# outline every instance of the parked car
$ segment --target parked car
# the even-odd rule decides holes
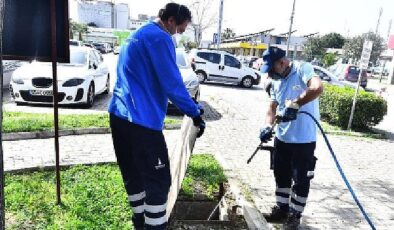
[[[70,40],[69,43],[70,46],[82,46],[83,45],[81,41],[75,40]]]
[[[182,48],[177,48],[176,51],[176,62],[181,74],[183,81],[184,84],[187,90],[191,97],[197,101],[201,100],[200,99],[200,85],[196,73],[194,72],[188,59],[188,57],[184,49]],[[173,105],[171,101],[169,101],[169,110],[170,110],[174,111],[175,106]],[[180,112],[176,110],[175,110],[175,111]]]
[[[353,83],[346,81],[341,81],[332,73],[328,70],[324,68],[319,66],[313,65],[314,72],[321,78],[321,80],[330,84],[339,86],[340,87],[347,86],[352,88],[356,88],[358,86],[354,83]]]
[[[11,60],[4,60],[3,63],[3,89],[8,89],[10,85],[12,74],[15,70],[24,64],[25,63],[21,61]]]
[[[260,83],[261,77],[259,73],[251,68],[243,65],[235,56],[224,51],[211,50],[203,49],[193,50],[190,52],[192,62],[195,67],[195,71],[199,79],[200,83],[207,81],[212,81],[228,83],[235,83],[247,88],[249,88]]]
[[[388,76],[389,74],[389,70],[386,68],[381,67],[383,66],[375,66],[377,67],[372,67],[371,70],[373,75],[380,75],[382,73],[383,76]]]
[[[90,108],[94,102],[95,96],[102,93],[107,94],[110,89],[110,76],[108,67],[101,60],[98,52],[94,49],[86,47],[80,47],[70,46],[70,64],[58,64],[58,100],[59,104],[83,104]],[[10,92],[16,104],[24,104],[28,103],[35,104],[52,104],[53,100],[53,88],[52,67],[51,63],[45,62],[33,62],[24,65],[14,71],[11,81]]]
[[[93,46],[102,53],[107,53],[112,51],[112,50],[109,44],[107,43],[92,43]]]
[[[84,46],[95,49],[97,48],[91,43],[83,43]]]
[[[333,73],[340,81],[342,80],[350,82],[357,82],[361,71],[361,81],[360,85],[364,88],[366,88],[368,80],[367,76],[367,72],[366,70],[362,70],[362,72],[358,66],[351,64],[339,64],[339,63],[329,67],[329,71]]]
[[[120,52],[120,50],[121,46],[116,46],[113,52],[115,54],[119,54]]]

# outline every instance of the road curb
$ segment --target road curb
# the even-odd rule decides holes
[[[43,139],[54,138],[54,131],[53,130],[49,131],[29,132],[3,133],[2,141],[16,141],[20,140],[37,139]],[[88,128],[84,129],[64,130],[59,130],[59,136],[81,135],[94,134],[107,134],[111,133],[111,129],[109,128]],[[180,129],[181,125],[182,124],[165,124],[164,126],[164,130],[173,130]]]

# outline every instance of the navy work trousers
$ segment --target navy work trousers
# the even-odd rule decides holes
[[[314,151],[316,146],[316,142],[298,144],[283,142],[276,138],[275,137],[274,146],[275,144],[274,163],[274,174],[276,182],[276,190],[275,192],[277,205],[283,209],[293,212],[299,215],[303,212],[309,192],[310,186],[310,181],[313,177],[316,160],[314,156]]]
[[[135,229],[166,229],[167,225],[166,211],[167,205],[167,198],[171,182],[170,168],[166,143],[162,131],[157,131],[143,127],[122,119],[110,113],[110,123],[114,147],[117,160],[122,176],[124,184],[133,213],[132,219]]]

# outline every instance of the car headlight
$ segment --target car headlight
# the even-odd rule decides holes
[[[84,79],[75,78],[73,79],[68,80],[61,86],[66,87],[72,87],[77,86],[83,83],[84,81]]]
[[[190,81],[185,81],[184,83],[187,89],[188,88],[192,88],[196,87],[199,83],[198,80],[188,80]]]
[[[24,80],[21,78],[14,78],[13,76],[12,81],[13,83],[18,84],[24,84]]]

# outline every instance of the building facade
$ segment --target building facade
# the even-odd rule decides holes
[[[129,6],[125,3],[115,4],[111,2],[107,1],[96,1],[74,0],[70,0],[69,5],[70,18],[75,22],[87,24],[94,23],[97,27],[102,28],[129,29]]]

